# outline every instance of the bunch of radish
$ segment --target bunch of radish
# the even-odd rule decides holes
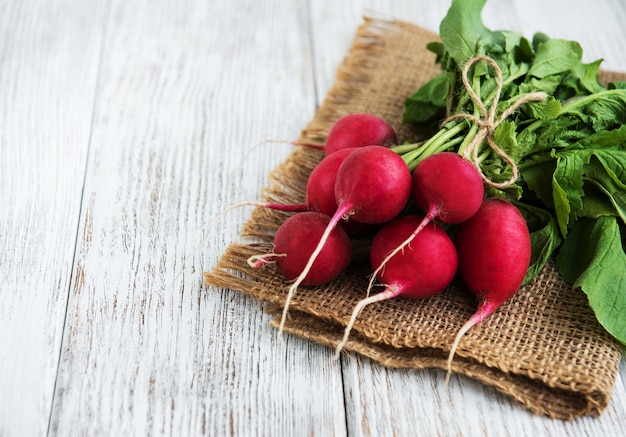
[[[295,143],[309,147],[324,148],[325,156],[311,173],[307,183],[305,203],[295,205],[283,205],[271,203],[255,203],[260,206],[294,212],[276,231],[273,252],[250,258],[249,264],[258,268],[272,261],[290,284],[279,329],[281,339],[291,298],[300,286],[319,285],[333,281],[349,266],[351,258],[350,237],[366,230],[374,232],[370,251],[371,279],[364,298],[354,308],[342,340],[336,348],[337,355],[348,341],[350,331],[361,310],[367,305],[399,296],[412,299],[426,299],[446,289],[457,275],[478,301],[478,310],[459,331],[451,347],[447,364],[449,377],[453,357],[463,335],[473,326],[481,322],[517,292],[530,265],[531,245],[527,224],[517,208],[505,200],[486,198],[482,179],[474,164],[454,152],[440,152],[425,158],[412,173],[399,154],[389,148],[397,141],[395,133],[388,123],[374,115],[355,113],[339,119],[331,129],[325,145]],[[384,286],[384,291],[370,296],[370,291],[376,279]],[[418,213],[408,212],[411,201]]]

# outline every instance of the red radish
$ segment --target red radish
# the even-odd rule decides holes
[[[401,157],[389,149],[381,146],[373,145],[360,148],[351,153],[344,161],[338,170],[335,182],[335,196],[338,208],[334,215],[337,219],[350,216],[350,219],[357,220],[363,223],[378,224],[384,223],[396,217],[406,205],[410,196],[411,186],[411,174],[406,164]]]
[[[290,300],[298,286],[306,276],[325,245],[330,234],[342,219],[353,219],[363,223],[376,224],[381,224],[391,220],[402,212],[410,196],[411,176],[408,166],[399,155],[387,148],[380,146],[365,146],[348,155],[338,169],[335,184],[335,195],[338,206],[325,231],[311,255],[306,266],[290,287],[283,312],[279,330],[279,337],[282,333]],[[302,240],[302,244],[310,243]]]
[[[317,211],[330,216],[336,211],[337,205],[334,194],[334,186],[337,172],[341,164],[348,155],[358,148],[348,148],[330,156],[326,157],[319,162],[313,169],[307,180],[306,191],[306,198],[305,202],[300,204],[286,205],[274,203],[253,203],[258,205],[278,210],[290,212]]]
[[[289,281],[295,279],[303,270],[314,248],[311,244],[307,246],[305,242],[318,242],[330,221],[330,216],[317,212],[302,212],[287,218],[277,229],[274,239],[274,253],[251,257],[247,262],[255,268],[270,262],[275,262],[279,271]],[[328,237],[327,241],[318,258],[313,264],[310,270],[301,283],[306,286],[315,286],[327,283],[339,276],[349,264],[351,259],[351,246],[349,238],[345,231],[340,227],[335,227]]]
[[[517,208],[507,201],[494,198],[489,198],[484,200],[480,208],[472,218],[457,226],[455,237],[455,242],[459,258],[459,275],[469,290],[478,300],[478,309],[459,331],[453,343],[447,363],[448,379],[451,372],[452,359],[463,335],[471,328],[484,320],[516,293],[523,281],[529,267],[531,256],[531,242],[527,223]]]
[[[413,299],[421,299],[430,297],[445,289],[451,282],[456,274],[457,266],[457,254],[454,244],[446,232],[438,224],[433,223],[423,228],[422,232],[416,236],[410,246],[399,254],[388,261],[384,269],[378,273],[378,278],[385,287],[385,291],[361,300],[354,309],[350,320],[345,330],[343,339],[337,347],[335,356],[338,357],[341,350],[348,340],[350,330],[354,324],[358,315],[365,306],[372,303],[400,296]],[[395,248],[410,235],[423,218],[415,216],[401,216],[384,225],[376,234],[372,242],[370,253],[370,263],[373,269],[378,267]]]
[[[334,194],[334,188],[337,171],[347,156],[358,148],[346,148],[330,156],[325,157],[312,171],[307,181],[306,192],[306,201],[308,208],[332,216],[337,209],[337,205]]]
[[[324,150],[325,156],[346,148],[374,145],[389,147],[397,144],[397,137],[393,128],[384,120],[380,117],[364,113],[351,113],[340,118],[333,124],[327,136],[325,145],[306,143],[294,143],[296,144]]]
[[[454,152],[441,152],[424,159],[414,170],[412,178],[412,195],[416,205],[426,212],[426,219],[435,220],[448,224],[458,224],[472,217],[479,208],[484,196],[484,188],[482,179],[474,164]]]
[[[294,212],[315,211],[320,212],[329,216],[333,215],[337,208],[334,190],[336,175],[340,165],[351,152],[357,150],[357,148],[348,148],[339,151],[322,159],[313,169],[307,180],[306,191],[306,199],[304,203],[294,204],[284,204],[269,202],[256,202],[252,201],[237,203],[234,207],[245,205],[249,205],[268,208],[288,212]],[[371,225],[361,223],[354,221],[343,221],[341,224],[350,236],[355,236],[373,228]]]
[[[458,224],[472,217],[479,208],[484,197],[484,186],[480,174],[472,163],[453,152],[441,152],[432,155],[420,162],[412,174],[412,196],[417,206],[426,212],[423,220],[417,225],[412,233],[392,251],[388,255],[386,259],[382,261],[372,277],[368,291],[372,285],[372,281],[389,260],[409,244],[424,228],[427,224],[434,220],[449,224]]]

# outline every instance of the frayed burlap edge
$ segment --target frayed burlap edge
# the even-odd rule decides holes
[[[523,289],[485,322],[471,330],[462,341],[453,364],[455,371],[494,387],[534,413],[565,420],[584,415],[599,415],[608,405],[618,369],[622,349],[597,323],[582,293],[572,290],[562,281],[551,263],[537,280]],[[400,141],[413,141],[428,134],[424,129],[416,130],[401,124],[403,99],[437,72],[433,56],[425,48],[426,43],[436,39],[436,35],[408,23],[367,19],[358,29],[351,49],[338,69],[335,82],[313,120],[302,132],[300,141],[323,142],[329,128],[336,119],[350,112],[370,112],[387,119],[397,130]],[[399,299],[378,304],[365,309],[354,326],[352,336],[346,348],[368,357],[385,366],[410,368],[445,367],[445,358],[457,330],[475,309],[475,301],[456,284],[440,295],[423,301]],[[273,266],[253,270],[245,262],[249,256],[270,251],[274,231],[289,214],[258,208],[253,211],[241,235],[255,242],[248,244],[233,243],[222,256],[217,266],[205,275],[205,284],[241,291],[280,309],[284,304],[288,286]],[[300,289],[293,299],[285,331],[324,345],[335,346],[352,309],[361,297],[370,271],[366,264],[355,263],[345,274],[327,286]],[[306,181],[310,172],[323,156],[320,151],[296,147],[287,159],[270,173],[270,185],[262,191],[262,199],[287,203],[301,202],[304,198]],[[611,74],[611,80],[620,79],[620,74]],[[356,243],[367,245],[367,238]]]

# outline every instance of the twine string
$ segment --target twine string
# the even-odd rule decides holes
[[[498,146],[494,140],[494,134],[497,127],[522,105],[532,101],[545,101],[548,96],[543,92],[533,92],[523,95],[510,106],[496,120],[496,113],[503,85],[503,78],[501,69],[492,58],[485,56],[475,56],[466,63],[462,70],[462,82],[479,113],[480,117],[466,113],[459,113],[448,116],[444,121],[444,125],[453,120],[462,119],[468,120],[478,126],[479,130],[463,152],[463,156],[474,164],[486,184],[499,189],[505,188],[514,184],[519,176],[519,171],[515,162],[503,149]],[[480,61],[484,61],[492,67],[496,76],[496,84],[495,95],[488,110],[481,99],[475,92],[468,79],[468,73],[471,66]],[[499,157],[504,160],[511,169],[512,175],[508,181],[497,183],[488,178],[481,169],[479,158],[479,149],[484,140],[490,148],[494,150]]]

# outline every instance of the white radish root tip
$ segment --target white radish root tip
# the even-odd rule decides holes
[[[273,258],[280,257],[285,257],[287,254],[267,253],[266,254],[262,254],[250,256],[246,261],[249,266],[255,268],[259,268],[264,265],[277,262]]]
[[[354,212],[356,211],[352,210],[346,213],[347,214],[342,215],[341,220],[345,221],[349,221],[350,217],[356,213]]]
[[[334,358],[335,360],[339,358],[341,351],[346,344],[348,340],[350,332],[359,314],[363,309],[366,306],[372,303],[393,298],[399,294],[402,288],[395,286],[387,286],[385,291],[361,300],[355,307],[353,311],[349,322],[345,329],[343,338],[336,348]]]
[[[447,360],[446,369],[447,372],[445,380],[445,385],[447,389],[452,371],[452,361],[458,347],[462,338],[472,327],[477,325],[483,321],[493,313],[501,304],[483,300],[480,302],[477,310],[470,318],[460,329],[457,334],[453,343]]]
[[[449,382],[452,371],[452,364],[453,358],[459,345],[462,338],[469,329],[473,327],[476,323],[475,319],[472,317],[464,324],[458,332],[452,345],[447,361],[446,366],[446,371],[445,384],[446,390],[449,386]]]

